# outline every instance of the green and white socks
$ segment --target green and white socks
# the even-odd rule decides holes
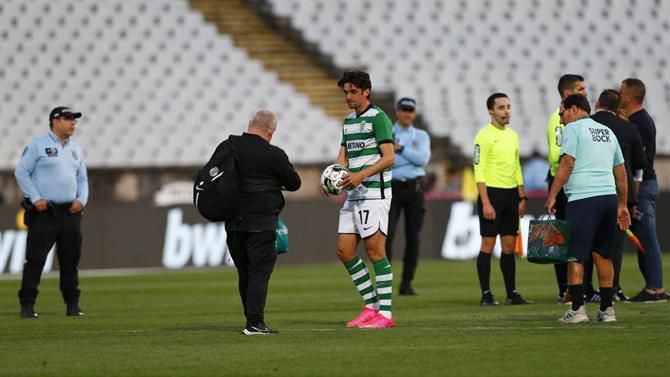
[[[360,257],[356,256],[354,259],[348,262],[343,262],[348,271],[355,286],[365,303],[365,306],[371,309],[378,309],[379,303],[375,289],[371,282],[370,275],[367,266]]]
[[[343,262],[349,273],[356,288],[363,299],[366,307],[379,310],[381,315],[387,318],[392,318],[392,287],[393,275],[390,263],[386,257],[373,263],[376,277],[376,288],[373,286],[367,266],[360,257],[357,256],[349,262]]]
[[[379,310],[380,314],[387,318],[392,319],[392,292],[393,274],[391,266],[387,258],[385,257],[382,259],[372,263],[375,271],[376,289],[379,302]]]

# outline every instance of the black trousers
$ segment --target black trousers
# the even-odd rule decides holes
[[[253,232],[229,231],[227,237],[227,244],[238,273],[238,286],[247,325],[256,325],[264,321],[264,311],[268,290],[269,279],[274,268],[277,257],[275,241],[276,235],[274,231],[261,231]]]
[[[389,214],[388,232],[386,243],[386,251],[387,257],[391,262],[393,253],[393,244],[397,226],[401,213],[404,208],[405,236],[406,244],[403,259],[403,270],[401,283],[410,283],[414,278],[418,262],[420,243],[420,233],[424,219],[425,207],[424,191],[421,186],[418,180],[411,180],[406,182],[398,181],[392,181],[392,199]]]
[[[70,214],[65,206],[57,207],[50,206],[46,212],[37,212],[34,208],[29,209],[31,220],[28,229],[26,252],[21,288],[18,293],[20,304],[34,304],[38,294],[38,288],[48,253],[55,243],[59,265],[60,277],[60,288],[65,304],[77,304],[80,296],[78,273],[78,265],[80,260],[82,240],[81,229],[81,214]]]

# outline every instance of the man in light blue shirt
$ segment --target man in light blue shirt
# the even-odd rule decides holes
[[[41,275],[49,251],[55,243],[60,269],[60,288],[67,307],[66,316],[79,316],[83,315],[78,305],[80,294],[78,276],[78,268],[81,252],[81,214],[88,201],[88,183],[87,172],[82,149],[71,140],[78,119],[82,114],[61,106],[53,109],[49,116],[50,132],[46,135],[33,139],[25,149],[15,172],[18,184],[26,199],[24,205],[26,210],[24,220],[28,228],[26,255],[21,288],[18,293],[20,301],[22,318],[37,318],[34,307]]]
[[[609,128],[589,118],[590,106],[586,98],[578,93],[565,98],[560,111],[561,122],[566,125],[563,132],[560,163],[545,205],[549,213],[555,213],[556,198],[563,185],[568,199],[566,210],[566,219],[570,224],[568,278],[568,291],[572,297],[572,306],[558,322],[565,323],[577,323],[589,320],[584,305],[583,289],[584,269],[583,262],[591,254],[596,265],[600,284],[600,307],[595,320],[602,322],[615,322],[616,318],[612,304],[613,267],[612,263],[614,235],[617,224],[624,231],[630,224],[630,216],[627,209],[627,182],[623,156],[615,135]]]
[[[396,112],[397,120],[393,127],[395,158],[392,174],[392,199],[389,214],[388,233],[386,243],[386,252],[388,259],[392,260],[392,249],[394,237],[401,211],[405,210],[406,246],[403,261],[403,272],[399,291],[399,295],[417,295],[411,284],[414,277],[418,261],[420,235],[425,209],[424,197],[425,181],[425,167],[430,159],[430,137],[426,131],[416,128],[412,125],[416,117],[416,103],[414,99],[408,98],[401,98],[396,104]]]

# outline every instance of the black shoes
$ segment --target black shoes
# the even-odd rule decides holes
[[[621,289],[618,290],[618,291],[614,293],[613,297],[614,301],[619,302],[626,302],[630,301],[630,298],[624,294],[623,290]]]
[[[480,301],[480,306],[492,306],[500,304],[494,299],[492,293],[488,292],[484,294],[483,295]]]
[[[418,294],[413,288],[410,283],[406,283],[402,282],[399,288],[399,294],[401,295],[405,295],[409,296],[418,295]]]
[[[255,335],[265,335],[278,334],[278,331],[269,327],[263,323],[260,323],[256,325],[247,325],[242,331],[243,334],[248,336]]]
[[[667,298],[661,296],[657,294],[652,294],[643,289],[639,294],[630,298],[630,302],[637,303],[656,303],[667,302]]]
[[[78,304],[68,304],[67,307],[66,312],[66,316],[74,316],[78,317],[79,316],[84,316],[84,314],[78,306]]]
[[[22,304],[21,306],[20,317],[23,318],[37,318],[39,314],[34,311],[34,305],[32,304]]]
[[[512,297],[507,299],[506,302],[509,305],[519,305],[532,304],[535,302],[524,299],[520,294],[516,293],[515,292],[513,296]]]

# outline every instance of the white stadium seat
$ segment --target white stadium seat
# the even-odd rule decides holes
[[[658,0],[628,0],[547,2],[538,0],[411,1],[403,0],[356,1],[270,0],[276,15],[290,18],[292,25],[333,59],[340,68],[365,66],[370,72],[375,90],[393,90],[398,97],[410,95],[419,99],[420,109],[434,135],[451,137],[468,154],[475,131],[489,121],[485,106],[486,96],[494,91],[505,91],[512,97],[513,117],[511,126],[519,131],[522,142],[522,154],[528,155],[534,150],[546,151],[545,123],[558,104],[557,79],[564,73],[584,74],[590,89],[590,101],[594,104],[597,95],[605,88],[617,88],[623,79],[633,76],[641,78],[648,87],[646,106],[656,121],[659,153],[670,153],[667,137],[670,133],[670,78],[667,73],[670,62],[670,25],[667,16],[670,12],[670,2]],[[356,34],[346,32],[355,25]]]
[[[296,135],[311,134],[328,141],[339,137],[338,120],[329,118],[290,85],[279,81],[275,73],[267,71],[259,62],[250,59],[245,52],[234,46],[229,36],[219,34],[215,26],[204,21],[202,14],[191,10],[186,0],[100,1],[61,1],[35,0],[30,2],[16,1],[2,2],[0,17],[0,83],[2,102],[0,109],[0,169],[13,169],[24,146],[30,138],[47,132],[47,116],[51,108],[62,104],[71,106],[85,113],[75,137],[84,147],[89,167],[109,167],[198,166],[207,161],[216,145],[230,134],[243,132],[255,111],[266,108],[277,113],[283,132],[293,136],[278,143],[296,163],[310,163],[335,159],[338,145],[329,142],[327,157],[319,150],[305,149]]]

